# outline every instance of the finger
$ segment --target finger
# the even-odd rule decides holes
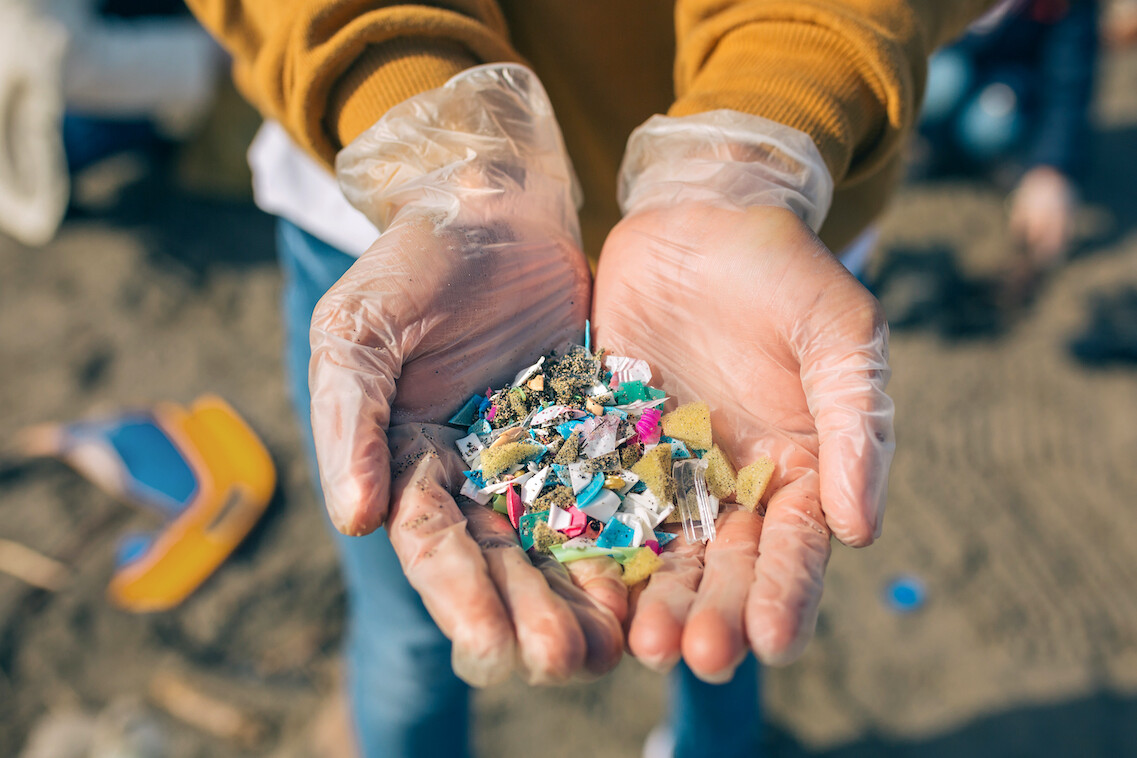
[[[850,334],[840,336],[840,347],[810,349],[803,358],[801,374],[809,408],[815,419],[819,443],[820,497],[826,523],[835,536],[847,545],[859,547],[871,544],[880,533],[883,521],[888,474],[895,447],[893,424],[894,405],[885,390],[890,374],[888,362],[888,330],[878,306],[847,316],[857,322]]]
[[[745,624],[751,647],[764,663],[783,666],[797,658],[813,635],[822,591],[824,574],[830,554],[830,535],[819,507],[817,473],[808,471],[772,495],[763,521],[753,583],[746,601]]]
[[[647,667],[658,672],[667,672],[680,660],[683,629],[702,577],[704,545],[701,541],[689,545],[682,539],[678,539],[661,554],[663,565],[653,573],[645,587],[637,593],[633,593],[630,605],[628,636],[628,650]]]
[[[573,610],[565,600],[551,588],[544,573],[531,563],[507,520],[494,510],[468,502],[462,507],[468,519],[470,533],[481,548],[498,592],[511,618],[518,646],[519,661],[529,684],[545,684],[566,682],[579,672],[586,660],[588,642]]]
[[[574,561],[564,565],[568,571],[574,584],[586,593],[595,604],[610,611],[621,625],[626,621],[628,610],[628,589],[622,579],[622,571],[617,563],[610,558],[602,557]]]
[[[508,607],[499,595],[496,583],[479,547],[467,532],[465,519],[444,485],[450,480],[446,466],[437,452],[429,448],[407,456],[397,456],[402,473],[396,477],[387,528],[390,540],[409,582],[420,595],[429,613],[453,645],[452,655],[455,673],[473,686],[484,686],[502,681],[512,672],[517,653],[513,628]]]
[[[389,342],[368,339],[369,344],[358,343],[365,329],[358,323],[365,318],[361,303],[355,299],[343,297],[334,288],[319,303],[314,313],[310,335],[312,354],[309,371],[312,428],[325,503],[332,521],[338,530],[349,535],[364,535],[381,526],[387,514],[390,478],[387,431],[399,362]]]
[[[617,589],[611,585],[613,578],[623,593],[625,610],[627,593],[620,576],[620,569],[615,561],[607,557],[578,561],[564,565],[549,556],[534,554],[531,560],[544,575],[550,587],[570,606],[585,637],[586,654],[582,671],[584,678],[593,678],[608,672],[616,666],[623,654],[624,642],[621,621],[611,609],[597,600],[599,596],[615,599]],[[577,584],[581,575],[591,587],[592,593]],[[587,563],[591,566],[575,566],[579,563]]]
[[[749,650],[744,627],[744,613],[748,592],[753,580],[762,526],[762,515],[743,509],[726,511],[718,520],[716,539],[706,545],[703,574],[683,632],[682,641],[683,658],[696,676],[709,683],[723,683],[729,681]]]

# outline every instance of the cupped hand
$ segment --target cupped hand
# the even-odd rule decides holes
[[[505,678],[516,668],[533,683],[556,682],[604,672],[616,664],[623,649],[621,623],[627,600],[618,569],[610,560],[583,562],[570,574],[558,564],[530,561],[505,518],[477,504],[456,501],[463,466],[453,442],[463,433],[441,426],[466,397],[509,381],[519,365],[528,365],[551,346],[580,335],[589,303],[590,275],[575,241],[554,227],[498,213],[490,223],[437,227],[431,215],[408,213],[391,226],[319,303],[312,322],[312,421],[327,506],[335,525],[347,534],[366,534],[384,523],[406,575],[440,628],[453,641],[455,671],[470,683],[483,685]]]
[[[755,207],[742,211],[684,202],[676,207],[631,213],[616,226],[604,244],[592,302],[597,345],[650,362],[657,384],[680,402],[708,402],[716,440],[739,468],[767,455],[776,462],[774,477],[757,512],[724,506],[715,540],[706,546],[682,546],[664,553],[666,563],[633,601],[628,630],[628,649],[647,664],[665,670],[682,656],[697,675],[709,681],[727,680],[751,647],[765,663],[786,663],[797,657],[813,634],[832,534],[851,546],[869,545],[880,533],[888,468],[893,453],[892,403],[883,390],[888,379],[887,328],[879,305],[794,213],[779,207]]]

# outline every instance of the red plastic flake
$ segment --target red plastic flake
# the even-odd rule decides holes
[[[524,513],[524,505],[517,489],[514,485],[510,485],[507,489],[507,510],[510,521],[514,528],[517,530],[520,518]]]

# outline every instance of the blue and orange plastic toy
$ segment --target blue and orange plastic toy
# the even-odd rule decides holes
[[[120,544],[118,565],[107,592],[116,605],[134,612],[162,611],[178,605],[224,562],[262,516],[276,487],[276,471],[269,454],[256,434],[226,402],[215,396],[202,396],[187,409],[171,402],[98,420],[35,427],[24,433],[24,448],[29,454],[58,456],[110,494],[145,507],[161,516],[165,524],[156,533],[127,535]]]

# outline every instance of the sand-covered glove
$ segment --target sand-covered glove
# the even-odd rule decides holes
[[[892,403],[883,390],[888,379],[887,328],[878,303],[815,236],[831,201],[832,181],[809,136],[773,122],[728,110],[680,118],[654,117],[631,136],[621,178],[622,221],[612,230],[601,253],[592,312],[599,346],[647,360],[654,369],[653,383],[681,402],[704,401],[710,406],[715,438],[738,468],[770,455],[776,465],[773,480],[756,512],[724,506],[716,539],[705,547],[664,552],[666,564],[634,601],[629,628],[629,650],[648,664],[664,670],[683,656],[696,674],[709,681],[726,680],[750,647],[767,663],[788,662],[801,653],[814,628],[832,534],[851,546],[869,545],[880,532],[888,470],[893,451]]]
[[[366,534],[385,523],[407,577],[454,646],[455,671],[475,685],[506,678],[516,664],[530,681],[561,681],[581,671],[598,672],[616,664],[623,643],[619,620],[626,600],[617,571],[582,568],[584,593],[560,574],[533,566],[497,513],[472,513],[469,523],[453,496],[462,479],[452,430],[439,427],[469,395],[500,385],[551,347],[581,335],[589,306],[590,274],[580,248],[572,171],[547,96],[534,74],[520,65],[489,65],[466,70],[441,87],[398,104],[338,155],[337,172],[346,197],[382,230],[381,236],[322,298],[312,320],[310,378],[313,432],[327,507],[335,525],[348,535]],[[392,486],[392,463],[401,473]]]

